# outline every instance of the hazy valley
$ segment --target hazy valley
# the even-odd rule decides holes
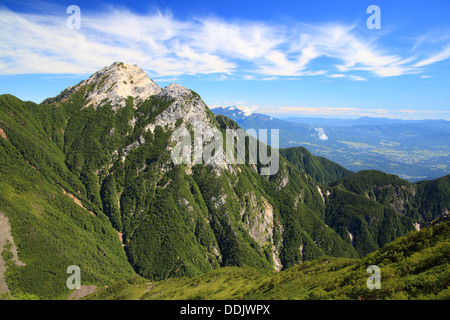
[[[234,120],[244,129],[275,128],[280,128],[280,147],[285,148],[300,146],[305,147],[315,155],[325,157],[355,172],[362,170],[378,170],[399,176],[411,182],[437,178],[450,173],[450,122],[443,120],[406,120],[377,118],[341,119],[307,118],[295,118],[291,117],[280,119],[266,115],[256,113],[248,114],[234,107],[211,109],[216,114],[222,114]]]

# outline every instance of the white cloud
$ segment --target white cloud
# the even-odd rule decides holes
[[[358,81],[365,81],[368,79],[358,76],[352,75],[348,76],[353,80]]]
[[[244,116],[249,116],[259,107],[255,106],[238,106],[240,107],[236,107],[244,113]]]
[[[442,50],[434,54],[429,57],[418,62],[413,66],[417,67],[421,67],[438,62],[449,59],[450,57],[450,45],[448,46]]]
[[[15,13],[3,7],[0,11],[0,74],[49,73],[91,73],[115,61],[134,63],[148,71],[151,77],[172,77],[197,74],[223,74],[216,79],[237,74],[248,80],[258,79],[263,80],[281,76],[288,77],[327,75],[332,78],[347,78],[358,81],[366,80],[368,76],[390,77],[417,72],[419,67],[450,58],[450,46],[426,59],[414,63],[412,58],[390,53],[388,48],[381,48],[374,39],[366,39],[358,33],[354,26],[335,23],[331,24],[264,24],[259,21],[227,21],[216,18],[197,18],[184,21],[173,17],[170,13],[137,14],[123,9],[110,8],[103,13],[95,14],[82,11],[81,30],[71,30],[65,27],[68,16],[64,10],[56,10],[64,14],[24,14]],[[332,62],[318,70],[314,63],[320,57],[331,58]],[[355,70],[361,73],[367,73],[367,77],[350,75]]]
[[[367,79],[363,77],[349,74],[350,75],[342,74],[328,74],[330,75],[326,75],[330,78],[335,78],[348,79],[356,81],[366,81]]]
[[[273,52],[276,47],[284,42],[284,36],[277,28],[266,26],[257,22],[227,22],[216,19],[198,19],[199,23],[192,33],[192,41],[189,43],[194,47],[217,54],[238,59],[249,60],[259,59]]]
[[[328,140],[328,136],[325,133],[324,129],[319,127],[320,128],[315,128],[316,134],[317,132],[317,137],[321,140]]]

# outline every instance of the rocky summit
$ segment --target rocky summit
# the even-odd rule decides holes
[[[135,103],[145,100],[161,91],[160,87],[152,81],[142,69],[135,65],[131,65],[120,62],[116,62],[102,69],[93,74],[90,78],[73,87],[67,88],[66,93],[69,94],[84,86],[92,86],[92,89],[87,93],[86,97],[87,103],[84,107],[93,106],[97,108],[106,103],[110,103],[115,109],[125,106],[125,101],[129,96],[136,100]]]

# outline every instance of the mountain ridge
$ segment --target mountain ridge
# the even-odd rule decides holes
[[[114,93],[110,100],[102,98],[107,80],[98,75],[90,82],[83,82],[38,105],[7,95],[0,96],[0,127],[8,139],[0,138],[1,180],[0,210],[10,219],[11,229],[21,258],[28,266],[7,268],[6,279],[12,291],[34,294],[42,298],[63,297],[69,293],[65,285],[67,254],[71,255],[70,264],[80,265],[88,284],[106,285],[109,281],[124,279],[136,273],[153,281],[174,277],[195,276],[226,266],[249,267],[268,270],[282,270],[325,255],[349,258],[363,256],[415,228],[414,223],[428,224],[430,216],[402,216],[389,206],[346,189],[340,185],[330,186],[325,183],[342,174],[337,165],[312,158],[308,163],[315,164],[309,169],[280,155],[279,172],[270,176],[261,176],[262,164],[243,163],[216,167],[203,164],[174,164],[170,156],[176,141],[171,140],[172,131],[182,127],[193,135],[195,121],[207,128],[213,128],[225,135],[227,129],[238,129],[239,125],[225,117],[214,116],[198,94],[176,83],[160,90],[144,79],[144,88],[148,84],[157,92],[144,99],[140,96],[124,96]],[[117,69],[119,74],[127,76],[129,65],[116,63],[104,70]],[[421,196],[425,198],[441,191],[425,187]],[[204,136],[203,147],[214,139]],[[80,234],[91,240],[86,243],[80,239]],[[449,208],[444,198],[439,206]],[[412,205],[430,205],[421,200]],[[68,194],[78,199],[82,206],[76,203]],[[130,86],[129,81],[123,80],[121,85]],[[449,181],[442,180],[443,188]],[[39,283],[32,288],[28,283]],[[32,241],[39,237],[38,245]],[[100,276],[102,268],[107,271]],[[42,261],[53,261],[53,265]]]

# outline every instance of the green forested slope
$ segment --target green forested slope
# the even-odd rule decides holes
[[[325,256],[313,261],[309,261],[276,274],[255,269],[230,267],[217,270],[189,279],[168,279],[163,281],[149,283],[145,280],[137,278],[119,282],[106,289],[102,289],[85,299],[165,299],[252,300],[272,300],[296,299],[307,300],[332,299],[373,300],[390,299],[423,300],[450,299],[450,221],[419,231],[413,231],[361,259],[332,258]],[[380,289],[367,289],[367,280],[370,275],[366,271],[371,264],[380,267]]]
[[[83,284],[100,284],[129,277],[135,273],[128,263],[117,233],[111,225],[108,218],[94,206],[88,206],[89,210],[83,208],[75,203],[65,192],[76,194],[81,200],[84,196],[75,192],[78,188],[83,190],[83,185],[65,168],[64,155],[59,147],[50,140],[38,121],[38,106],[31,103],[24,103],[10,96],[2,96],[0,106],[1,126],[8,140],[0,138],[0,211],[8,217],[15,243],[18,249],[20,259],[26,266],[9,265],[6,275],[8,286],[13,293],[23,292],[33,294],[41,298],[65,298],[69,293],[66,284],[68,266],[75,265],[80,266],[83,277]],[[93,209],[96,215],[88,212]]]
[[[351,175],[351,171],[323,157],[315,156],[304,147],[293,147],[291,148],[281,149],[280,154],[284,156],[287,160],[300,170],[304,171],[313,177],[317,181],[321,183],[327,184],[344,177]]]
[[[174,143],[170,139],[174,128],[184,126],[193,134],[192,123],[200,118],[204,125],[220,129],[224,135],[227,128],[237,129],[236,123],[224,117],[215,117],[195,92],[178,85],[172,85],[143,100],[123,97],[123,105],[114,104],[106,98],[97,104],[90,104],[95,94],[128,92],[131,81],[109,83],[118,75],[122,75],[127,66],[119,63],[106,68],[112,78],[101,72],[39,105],[7,95],[0,96],[0,127],[3,134],[0,138],[0,211],[9,218],[12,232],[21,259],[27,266],[10,266],[5,277],[11,291],[33,294],[41,298],[65,298],[69,292],[65,287],[66,267],[73,264],[81,267],[83,283],[101,285],[138,274],[152,281],[175,277],[196,277],[222,267],[254,268],[261,270],[286,269],[323,256],[350,258],[362,257],[414,229],[414,223],[428,223],[448,210],[448,178],[411,186],[394,183],[393,177],[380,175],[375,184],[360,174],[349,175],[336,164],[313,157],[297,164],[298,151],[308,158],[308,151],[299,149],[293,150],[293,164],[281,155],[278,173],[271,176],[260,176],[261,165],[242,164],[217,167],[206,165],[175,165],[170,158]],[[340,176],[347,176],[330,186],[324,184]],[[414,193],[414,202],[401,200]]]
[[[411,183],[396,176],[377,171],[372,171],[368,170],[359,172],[334,182],[332,185],[366,197],[377,202],[393,209],[402,216],[410,218],[425,225],[447,213],[450,206],[450,176],[445,176],[435,180]]]

